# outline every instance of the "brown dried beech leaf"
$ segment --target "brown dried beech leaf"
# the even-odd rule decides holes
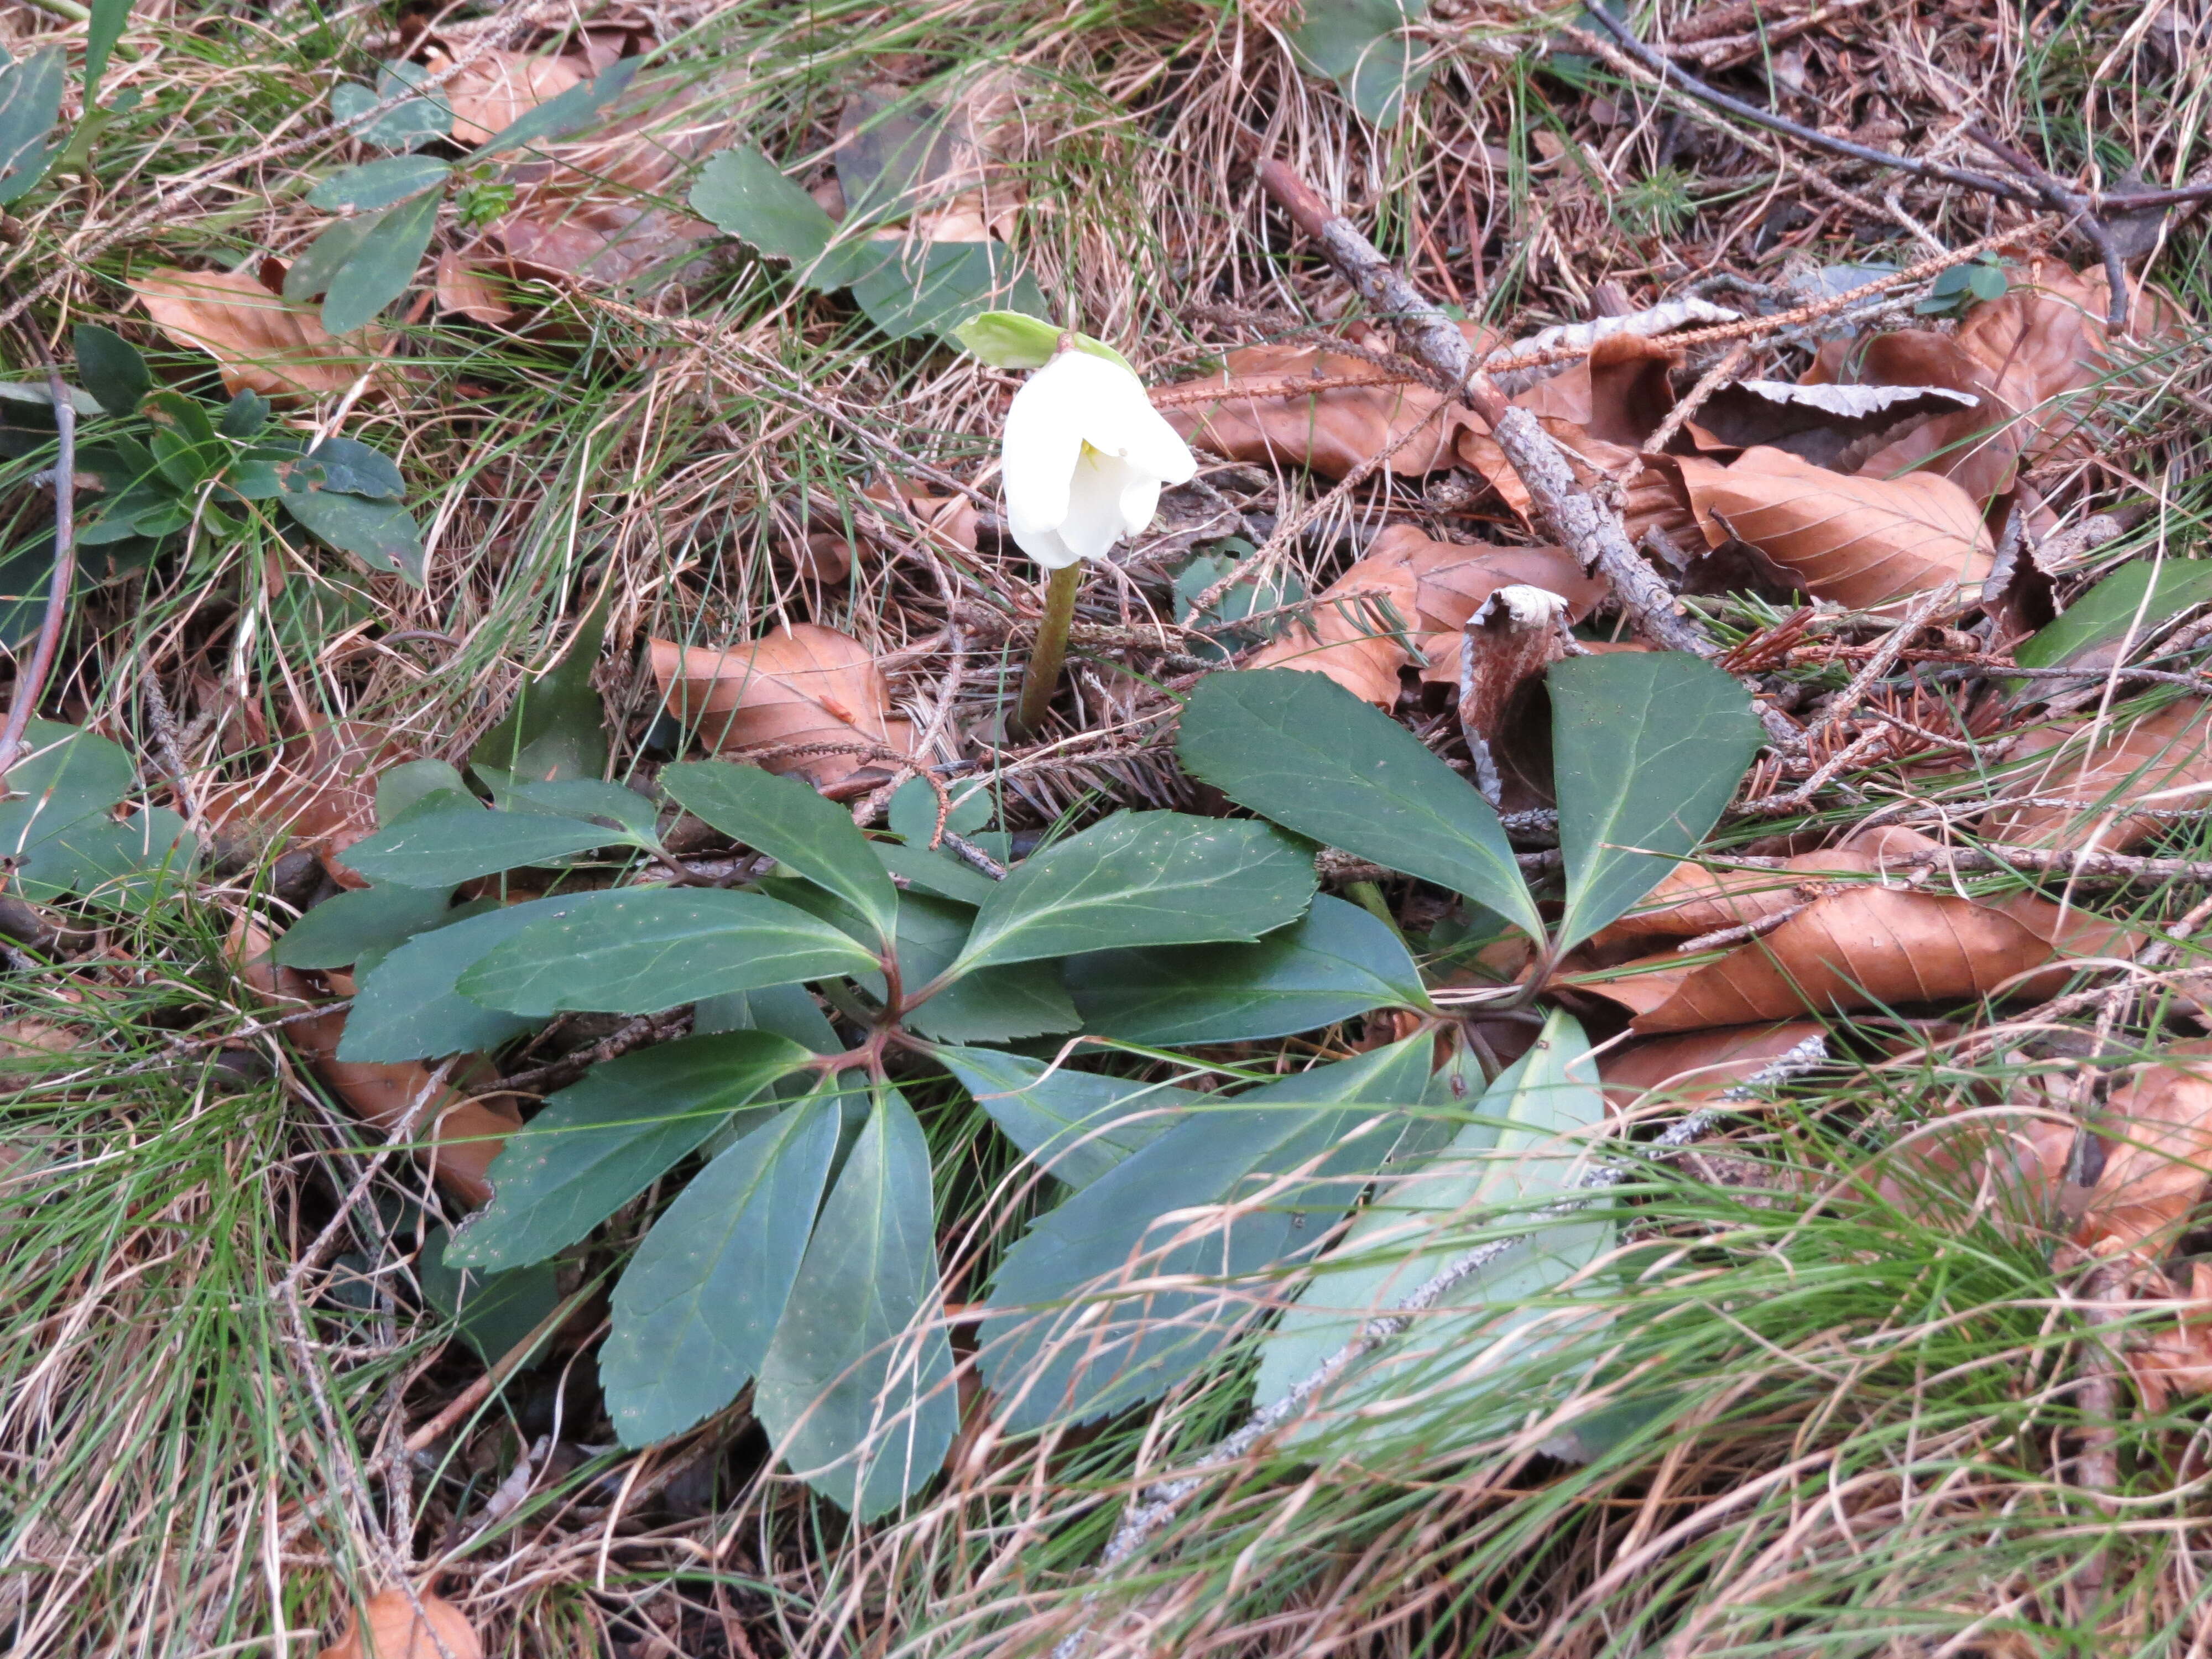
[[[456,1607],[428,1590],[418,1592],[413,1602],[402,1589],[392,1589],[374,1594],[349,1620],[346,1629],[337,1643],[322,1650],[319,1659],[483,1659],[483,1650],[479,1638]]]
[[[1818,465],[1848,473],[1859,471],[1865,457],[1937,416],[1972,410],[1980,404],[1977,395],[1946,386],[1834,384],[1808,380],[1805,384],[1747,379],[1719,388],[1700,406],[1686,428],[1701,449],[1741,449],[1761,446],[1780,448]]]
[[[1826,1036],[1826,1028],[1818,1023],[1801,1020],[1663,1036],[1633,1042],[1600,1057],[1600,1079],[1610,1105],[1624,1112],[1651,1096],[1650,1103],[1698,1103],[1738,1085],[1777,1059],[1809,1040]]]
[[[1925,1127],[1879,1156],[1866,1174],[1875,1176],[1876,1195],[1886,1206],[1918,1225],[1960,1231],[1985,1218],[2010,1237],[2046,1231],[2057,1221],[2075,1134],[2075,1127],[2050,1107],[2018,1107],[1978,1110]]]
[[[1418,580],[1405,558],[1371,556],[1358,561],[1317,597],[1308,621],[1295,622],[1242,665],[1249,668],[1286,668],[1322,673],[1358,696],[1388,711],[1395,707],[1400,692],[1398,670],[1413,661],[1401,629],[1413,626],[1417,614]]]
[[[452,139],[461,145],[479,145],[535,107],[586,80],[586,70],[567,58],[495,49],[471,54],[470,64],[444,85],[442,94],[454,115]],[[427,55],[426,68],[434,77],[453,68],[453,59],[435,46]]]
[[[1968,407],[1937,413],[1871,451],[1856,451],[1838,469],[1882,480],[1922,471],[1948,477],[1978,504],[2011,489],[2021,458],[2037,433],[2024,414],[2036,401],[2027,377],[1984,362],[1966,350],[1954,337],[1923,331],[1902,331],[1863,339],[1826,341],[1803,379],[1808,388],[1943,387],[1975,401]]]
[[[1929,885],[1907,885],[1903,871],[1883,881],[1841,884],[1764,933],[1708,963],[1669,953],[1644,957],[1609,971],[1612,978],[1577,977],[1582,988],[1631,1009],[1638,1033],[1681,1031],[1905,1003],[1957,1001],[1997,992],[2030,995],[2051,988],[2066,969],[2035,974],[2058,957],[2130,956],[2139,940],[2118,926],[2022,892],[1985,903]],[[1786,873],[1802,880],[1844,876],[1931,849],[1936,844],[1912,832],[1888,828],[1860,836],[1834,851],[1792,858]],[[1640,921],[1650,930],[1671,914],[1683,938],[1709,931],[1702,923],[1740,914],[1749,921],[1794,901],[1777,893],[1781,873],[1764,882],[1765,892],[1686,893],[1680,913],[1649,912]]]
[[[1163,415],[1183,436],[1239,462],[1304,465],[1328,477],[1338,479],[1405,437],[1407,441],[1384,463],[1389,471],[1412,477],[1451,464],[1455,438],[1468,416],[1432,389],[1421,384],[1342,386],[1302,396],[1291,390],[1301,380],[1382,377],[1387,373],[1365,360],[1330,352],[1327,349],[1263,344],[1227,352],[1224,375],[1164,387]],[[1499,337],[1476,324],[1461,325],[1479,353],[1493,348]],[[1220,388],[1219,398],[1200,397],[1209,386]]]
[[[289,304],[248,271],[207,272],[161,267],[134,279],[130,285],[156,325],[177,343],[204,351],[216,360],[227,389],[234,394],[246,389],[271,397],[342,392],[375,359],[380,337],[370,330],[342,337],[331,336],[321,326],[316,307]]]
[[[865,769],[874,774],[888,770],[882,757],[848,750],[798,755],[790,750],[814,744],[870,744],[903,753],[913,741],[910,723],[891,715],[889,682],[867,650],[852,638],[817,624],[798,623],[748,644],[717,648],[686,647],[667,641],[649,641],[652,667],[662,691],[679,719],[696,728],[699,740],[717,753],[775,746],[784,751],[759,754],[758,763],[770,771],[798,774],[822,788],[841,783]]]
[[[2176,1326],[2154,1332],[2142,1347],[2130,1347],[2125,1355],[2147,1412],[2162,1413],[2174,1397],[2212,1393],[2212,1266],[2201,1261],[2191,1264],[2189,1291],[2175,1305]]]
[[[2076,1243],[2100,1255],[2139,1249],[2153,1258],[2170,1249],[2212,1177],[2212,1040],[2176,1042],[2160,1061],[2132,1068],[2130,1081],[2112,1092],[2098,1130],[2110,1149],[2076,1232]]]
[[[1555,545],[1514,548],[1434,541],[1410,525],[1384,528],[1369,546],[1366,562],[1403,562],[1414,574],[1415,646],[1427,660],[1422,678],[1438,684],[1455,684],[1459,678],[1459,632],[1491,595],[1507,586],[1522,585],[1547,590],[1567,602],[1567,621],[1578,622],[1607,595],[1603,580],[1584,574],[1574,556]]]
[[[224,785],[210,792],[204,805],[204,820],[221,836],[250,844],[264,844],[282,835],[293,845],[316,852],[334,879],[345,886],[365,886],[367,881],[336,860],[338,854],[376,829],[374,778],[382,771],[414,756],[412,746],[382,726],[348,720],[325,726],[286,744],[267,772],[249,782]]]
[[[1661,343],[1632,335],[1614,335],[1600,341],[1587,359],[1517,392],[1510,401],[1532,413],[1562,447],[1577,483],[1588,488],[1601,482],[1626,481],[1632,492],[1639,470],[1638,449],[1665,417],[1674,403],[1668,375],[1680,356]],[[1527,490],[1495,441],[1472,422],[1462,423],[1455,446],[1462,464],[1485,479],[1507,507],[1525,521],[1530,521],[1533,504]],[[1677,501],[1669,497],[1638,497],[1639,507],[1656,505],[1682,530],[1690,526]],[[1632,540],[1641,538],[1647,521],[1638,514],[1625,515]]]
[[[1813,465],[1785,452],[1764,447],[1749,449],[1727,467],[1693,455],[1676,458],[1675,464],[1710,549],[1739,538],[1794,574],[1814,595],[1856,607],[1872,607],[1940,586],[1958,586],[1970,603],[1991,569],[1994,551],[1979,510],[1966,492],[1949,479],[1923,472],[1895,479],[1844,476]]]
[[[2108,723],[2087,744],[2087,723],[2026,732],[2008,754],[2008,761],[2040,761],[2007,785],[2007,795],[2049,798],[2081,804],[2017,807],[1993,811],[1984,822],[1982,834],[1989,840],[2027,847],[2124,851],[2155,836],[2172,823],[2149,814],[2127,815],[2125,806],[2143,805],[2149,796],[2165,796],[2154,805],[2165,808],[2201,808],[2212,796],[2212,725],[2204,700],[2184,698],[2146,716]]]
[[[432,1068],[419,1062],[382,1064],[341,1061],[336,1055],[347,1014],[343,1009],[295,1021],[283,1029],[289,1045],[325,1086],[367,1123],[388,1133],[413,1116],[407,1137],[447,1192],[471,1209],[489,1201],[489,1167],[511,1134],[522,1126],[519,1113],[504,1097],[471,1097],[465,1085],[490,1081],[489,1066],[471,1058],[452,1066],[441,1087]],[[241,980],[275,1009],[295,1014],[325,999],[320,979],[332,996],[351,996],[354,984],[347,975],[315,975],[272,964],[268,957],[271,940],[258,926],[241,921],[232,934],[232,951]]]

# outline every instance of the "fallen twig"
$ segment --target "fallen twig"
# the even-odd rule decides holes
[[[74,514],[76,445],[76,410],[56,368],[49,362],[45,374],[57,425],[57,459],[53,471],[55,542],[46,608],[28,665],[17,678],[4,733],[0,732],[0,779],[13,767],[21,750],[24,733],[41,697],[54,662],[73,592],[76,568]]]
[[[1256,167],[1261,185],[1322,247],[1332,263],[1372,308],[1392,318],[1410,355],[1437,371],[1487,427],[1530,495],[1537,512],[1586,568],[1602,573],[1632,623],[1661,647],[1712,659],[1720,650],[1696,623],[1682,615],[1659,576],[1631,545],[1618,513],[1607,509],[1577,485],[1557,444],[1527,410],[1511,406],[1484,373],[1459,325],[1424,297],[1349,222],[1334,212],[1294,168],[1270,158]],[[1778,711],[1755,703],[1772,739],[1794,747],[1800,741],[1797,727]]]

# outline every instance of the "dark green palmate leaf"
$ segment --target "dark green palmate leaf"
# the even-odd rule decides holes
[[[474,805],[435,805],[413,812],[349,848],[343,856],[347,866],[374,881],[424,888],[448,888],[473,878],[533,865],[610,845],[633,842],[630,833],[587,821],[532,813],[505,813]]]
[[[578,1241],[726,1123],[776,1080],[806,1063],[810,1051],[766,1031],[749,1030],[684,1039],[602,1061],[576,1084],[550,1097],[544,1109],[509,1141],[492,1165],[493,1202],[471,1219],[447,1252],[448,1261],[474,1267],[506,1269],[543,1259]]]
[[[44,143],[58,118],[64,77],[64,53],[52,48],[21,62],[7,63],[0,70],[0,205],[14,203],[36,185],[59,152]]]
[[[611,1334],[599,1355],[600,1376],[616,1429],[628,1445],[643,1445],[686,1428],[730,1403],[759,1366],[786,1309],[807,1246],[838,1138],[840,1108],[835,1093],[818,1091],[752,1130],[696,1176],[650,1232],[613,1293]],[[848,1302],[836,1311],[852,1320],[859,1304]]]
[[[865,240],[831,244],[838,226],[818,204],[758,150],[741,146],[718,152],[708,160],[690,194],[691,207],[719,228],[766,256],[791,263],[795,276],[808,286],[824,292],[844,287],[887,257],[885,251]]]
[[[309,191],[307,198],[311,205],[326,210],[347,208],[367,211],[387,208],[442,183],[453,171],[448,164],[429,156],[407,154],[386,157],[343,170],[322,179]]]
[[[1353,1060],[1322,1066],[1193,1112],[1046,1214],[1007,1255],[994,1280],[980,1349],[983,1373],[1015,1431],[1097,1417],[1155,1396],[1215,1355],[1255,1307],[1256,1277],[1292,1260],[1324,1236],[1400,1137],[1405,1109],[1423,1098],[1432,1041],[1425,1033]],[[1270,1200],[1206,1228],[1188,1212],[1264,1193]],[[1215,1287],[1115,1292],[1116,1282],[1181,1276]]]
[[[1284,669],[1214,673],[1200,683],[1182,715],[1177,750],[1187,769],[1240,804],[1302,835],[1462,894],[1538,939],[1545,930],[1494,809],[1399,724],[1320,674]]]
[[[324,295],[337,275],[362,248],[389,215],[389,210],[337,220],[325,228],[286,271],[282,290],[283,299],[295,303],[304,303]]]
[[[1181,1088],[1081,1072],[995,1049],[942,1046],[936,1052],[959,1082],[1033,1163],[1072,1187],[1085,1187],[1170,1127],[1184,1107],[1206,1097]]]
[[[525,112],[471,153],[479,158],[512,149],[552,140],[581,130],[595,120],[603,106],[623,92],[643,64],[643,58],[622,58],[602,71],[594,80],[572,87]]]
[[[404,495],[404,482],[397,464],[380,451],[356,441],[333,434],[289,463],[285,469],[287,486],[296,492],[317,489],[380,500],[398,501]]]
[[[1363,1324],[1407,1298],[1470,1247],[1474,1228],[1504,1226],[1568,1194],[1587,1160],[1589,1133],[1604,1121],[1605,1105],[1583,1030],[1571,1015],[1554,1012],[1534,1047],[1492,1083],[1451,1143],[1407,1173],[1386,1181],[1282,1317],[1264,1346],[1255,1402],[1263,1407],[1282,1399],[1358,1334]],[[1533,1395],[1572,1377],[1544,1360],[1570,1338],[1573,1326],[1553,1316],[1540,1331],[1528,1330],[1547,1310],[1516,1305],[1543,1295],[1597,1258],[1613,1242],[1613,1220],[1601,1211],[1565,1223],[1540,1218],[1528,1223],[1526,1240],[1452,1286],[1438,1305],[1467,1311],[1425,1318],[1334,1379],[1322,1397],[1331,1413],[1306,1426],[1303,1434],[1374,1444],[1422,1430],[1438,1448],[1449,1435],[1479,1441],[1526,1414]],[[1502,1363],[1487,1369],[1475,1362],[1493,1349]],[[1392,1401],[1420,1402],[1389,1412]]]
[[[866,921],[876,942],[887,947],[896,934],[898,892],[848,811],[823,797],[802,779],[773,775],[758,767],[706,762],[667,767],[659,780],[668,794],[700,819],[747,846],[771,856],[842,900]]]
[[[82,101],[87,112],[94,108],[106,64],[129,18],[132,0],[90,0],[82,72],[83,82]]]
[[[761,895],[702,889],[627,888],[544,900],[529,927],[473,963],[459,980],[460,991],[485,1006],[537,1016],[572,1010],[635,1014],[663,1011],[703,997],[873,969],[877,957],[842,931],[799,909]]]
[[[2102,659],[2090,655],[2102,647],[2114,647],[2132,630],[2136,640],[2148,638],[2184,609],[2212,601],[2212,559],[2131,561],[2075,599],[2062,615],[2015,649],[2014,659],[2024,667],[2057,667],[2087,659],[2094,665]],[[2015,691],[2036,683],[2013,679],[2008,688]]]
[[[1258,938],[1303,914],[1316,886],[1311,863],[1293,843],[1265,825],[1163,812],[1121,812],[1034,856],[995,886],[953,971],[1099,950]]]
[[[197,852],[179,815],[164,808],[147,808],[120,822],[101,813],[62,827],[31,849],[10,878],[11,890],[35,902],[50,902],[70,893],[106,908],[138,910],[155,898],[174,889]]]
[[[0,858],[19,860],[38,842],[81,819],[107,811],[136,787],[136,771],[128,754],[116,744],[76,727],[33,718],[25,727],[23,757],[0,777],[9,797],[0,802]]]
[[[362,141],[388,149],[411,150],[450,133],[453,118],[441,92],[402,101],[374,118],[364,119],[368,112],[402,91],[421,86],[430,76],[428,68],[402,60],[382,64],[374,88],[357,82],[343,83],[331,92],[331,114],[339,122],[353,125]]]
[[[540,1021],[485,1007],[461,995],[455,987],[459,975],[482,957],[538,921],[555,901],[539,900],[472,916],[410,939],[362,976],[340,1041],[339,1060],[391,1063],[490,1048],[537,1027]]]
[[[1033,277],[1018,268],[1013,254],[1000,243],[926,241],[896,253],[851,281],[853,298],[877,326],[895,340],[933,333],[950,338],[956,328],[981,311],[1004,310],[1049,318],[1049,307]]]
[[[431,190],[387,210],[329,280],[320,315],[324,329],[336,336],[349,333],[366,325],[411,285],[435,227],[443,197],[441,191]]]
[[[1087,1033],[1158,1045],[1254,1040],[1315,1030],[1379,1006],[1428,1005],[1418,969],[1400,938],[1359,906],[1323,895],[1315,898],[1307,916],[1254,944],[1104,952],[1070,959],[1063,971]]]
[[[151,374],[138,349],[113,331],[96,324],[80,324],[72,336],[79,378],[106,413],[120,416],[133,414],[152,386]]]
[[[884,1087],[823,1209],[755,1387],[754,1410],[784,1460],[811,1485],[862,1520],[892,1509],[934,1476],[958,1426],[951,1348],[933,1301],[939,1283],[933,1233],[930,1155],[921,1127],[900,1094]]]
[[[1553,763],[1567,896],[1555,949],[1568,950],[1623,915],[1712,830],[1765,738],[1743,687],[1722,670],[1687,653],[1599,653],[1556,663],[1547,674],[1553,714]]]
[[[579,624],[561,660],[518,689],[514,706],[471,749],[471,763],[480,773],[495,767],[517,784],[599,777],[605,769],[608,755],[603,703],[589,682],[601,653],[611,591],[603,592]]]
[[[1395,125],[1429,79],[1430,67],[1415,64],[1426,52],[1424,44],[1407,34],[1407,25],[1420,23],[1428,15],[1428,0],[1308,0],[1289,39],[1303,68],[1334,79],[1361,117],[1378,125]]]
[[[279,965],[319,969],[344,968],[370,957],[386,954],[444,918],[451,904],[453,888],[380,884],[337,894],[308,911],[276,941],[271,956]]]
[[[331,490],[297,487],[285,479],[279,498],[289,516],[327,545],[361,559],[370,569],[399,575],[417,587],[424,586],[426,553],[418,526],[403,504]]]

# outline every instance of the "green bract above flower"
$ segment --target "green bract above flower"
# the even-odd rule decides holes
[[[1015,311],[994,311],[979,313],[952,331],[963,346],[982,362],[998,368],[1033,369],[1042,368],[1060,351],[1062,339],[1071,342],[1073,348],[1108,360],[1134,374],[1133,368],[1121,354],[1103,342],[1084,334],[1065,331],[1037,317]]]
[[[1141,531],[1152,520],[1162,485],[1186,482],[1195,474],[1195,462],[1184,441],[1152,407],[1136,374],[1116,358],[1073,349],[1060,352],[1030,377],[1012,400],[1002,441],[1002,475],[1011,532],[1024,552],[1049,570],[1103,556],[1117,540]]]

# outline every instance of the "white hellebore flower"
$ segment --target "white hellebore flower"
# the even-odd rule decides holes
[[[1140,380],[1121,364],[1080,349],[1063,349],[1030,376],[1013,398],[1002,442],[1002,473],[1011,532],[1023,552],[1049,570],[1103,556],[1116,541],[1140,532],[1152,521],[1162,485],[1185,483],[1195,475],[1196,464],[1187,445],[1150,403]]]

